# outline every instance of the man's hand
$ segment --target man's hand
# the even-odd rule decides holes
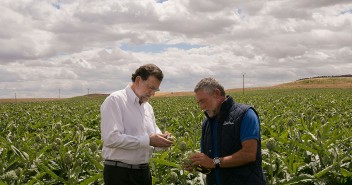
[[[213,160],[203,153],[196,153],[190,156],[190,160],[192,161],[193,166],[198,166],[209,169],[215,168],[215,166]]]
[[[166,131],[165,130],[164,134],[162,134],[164,138],[168,139],[166,140],[174,141],[175,139],[175,137],[170,133]]]
[[[166,133],[164,134],[152,134],[148,137],[150,137],[150,145],[156,147],[170,147],[173,143],[173,141],[167,139],[167,137],[169,134],[170,133]]]
[[[196,168],[192,165],[192,161],[189,165],[189,163],[184,163],[182,166],[182,168],[188,171],[192,171]]]

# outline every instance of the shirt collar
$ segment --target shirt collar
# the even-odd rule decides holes
[[[128,84],[126,88],[125,88],[126,90],[128,99],[136,104],[140,105],[139,104],[139,99],[133,90],[132,91],[131,84]]]

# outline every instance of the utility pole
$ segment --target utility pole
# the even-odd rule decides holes
[[[59,89],[59,101],[60,99],[60,87]]]
[[[15,92],[15,101],[17,104],[17,97]]]
[[[244,93],[244,79],[245,73],[243,73],[243,95]]]

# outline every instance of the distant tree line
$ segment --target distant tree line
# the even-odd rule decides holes
[[[309,79],[322,78],[328,78],[343,77],[352,77],[352,74],[349,74],[345,75],[339,75],[325,76],[321,76],[306,78],[299,79],[296,81]]]

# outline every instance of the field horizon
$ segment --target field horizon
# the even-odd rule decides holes
[[[284,89],[288,89],[293,88],[295,89],[300,88],[304,89],[325,88],[337,88],[337,89],[341,88],[345,89],[346,88],[352,88],[352,77],[317,77],[304,79],[300,79],[292,82],[284,83],[272,86],[256,87],[235,88],[231,89],[224,90],[228,93],[247,91],[263,90]],[[93,98],[107,96],[108,94],[91,93],[93,94],[89,94],[67,98],[15,98],[17,99],[11,98],[0,98],[0,103],[26,102],[54,101],[58,101],[61,100],[74,98],[79,97],[84,97]],[[190,91],[181,91],[177,92],[157,92],[154,97],[163,97],[184,96],[192,96],[194,92]]]

